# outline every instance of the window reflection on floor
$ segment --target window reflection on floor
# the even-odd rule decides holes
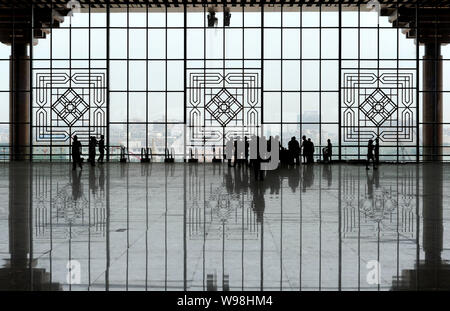
[[[107,290],[374,290],[448,288],[448,268],[444,260],[448,257],[449,242],[444,239],[443,231],[449,220],[443,189],[447,165],[383,165],[377,170],[365,170],[364,166],[338,164],[328,165],[311,165],[265,172],[264,181],[255,181],[253,170],[244,165],[229,167],[225,164],[105,164],[74,171],[66,164],[11,164],[0,165],[0,196],[5,203],[0,208],[0,289]]]

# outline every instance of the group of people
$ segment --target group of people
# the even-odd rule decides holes
[[[297,141],[295,136],[291,138],[288,144],[288,149],[289,155],[288,164],[293,164],[300,165],[300,156],[301,154],[303,159],[302,163],[306,164],[310,163],[314,163],[314,144],[311,140],[311,138],[307,139],[305,135],[303,135],[301,144]],[[332,146],[331,141],[329,138],[327,141],[327,147],[323,148],[323,161],[329,163],[331,162],[332,150]]]
[[[379,142],[379,138],[376,138],[375,140],[376,144],[374,146],[374,143],[372,139],[371,138],[368,142],[368,148],[366,166],[366,170],[369,170],[369,166],[371,160],[372,161],[373,167],[373,169],[377,169],[377,165],[379,164],[379,149],[380,147]]]
[[[103,164],[104,158],[104,153],[106,149],[104,135],[101,135],[101,139],[97,141],[96,137],[92,135],[89,139],[89,143],[88,147],[89,151],[89,155],[88,162],[90,162],[91,166],[95,166],[96,150],[97,146],[98,146],[100,157],[99,155],[98,162]],[[76,170],[77,164],[82,170],[82,164],[83,160],[82,155],[82,145],[78,138],[76,134],[73,138],[72,148],[73,170]]]
[[[311,139],[303,135],[301,145],[294,135],[288,143],[287,149],[281,145],[277,136],[274,141],[278,141],[278,146],[280,153],[280,158],[279,159],[282,166],[306,164],[314,163],[314,144]],[[225,159],[227,159],[229,167],[236,166],[239,168],[244,164],[253,168],[255,178],[262,180],[264,175],[264,174],[261,170],[261,162],[264,162],[268,160],[262,160],[258,151],[257,159],[249,159],[249,155],[250,143],[248,138],[244,136],[242,154],[238,154],[238,146],[241,141],[239,137],[233,141],[234,151],[234,164],[232,164],[232,160],[225,155]],[[323,161],[330,164],[332,156],[332,147],[331,140],[328,138],[327,145],[323,150]],[[272,148],[272,136],[267,141],[267,151],[270,152]],[[255,137],[256,140],[259,141],[259,137]],[[300,160],[301,156],[303,158],[302,163]]]
[[[261,170],[261,163],[263,161],[259,152],[258,151],[256,159],[250,159],[250,144],[249,140],[247,136],[245,136],[243,141],[244,145],[244,151],[242,155],[238,153],[239,147],[238,149],[238,144],[241,138],[239,137],[233,141],[234,165],[231,164],[232,159],[229,156],[228,159],[225,152],[224,158],[228,161],[228,166],[230,167],[234,166],[235,167],[241,168],[243,163],[244,164],[253,168],[253,173],[256,180],[263,180],[264,176],[263,172]],[[267,142],[267,150],[270,151],[271,145],[271,136]],[[257,141],[259,147],[259,137],[252,137]]]
[[[280,152],[287,152],[287,157],[281,157],[281,163],[285,162],[290,165],[294,164],[299,166],[301,154],[303,159],[302,164],[314,163],[314,144],[309,137],[307,140],[306,136],[302,136],[302,141],[301,146],[294,135],[289,142],[287,150],[279,144]],[[234,153],[235,161],[239,166],[244,162],[254,168],[256,178],[260,177],[262,180],[262,174],[260,171],[262,161],[258,152],[257,159],[248,161],[249,157],[249,143],[246,136],[244,140],[245,146],[245,155],[241,160],[237,155],[237,141],[234,142]],[[88,162],[95,167],[96,148],[98,147],[99,153],[98,163],[103,163],[104,159],[104,153],[106,149],[104,135],[103,134],[98,142],[95,136],[89,137],[89,155]],[[373,168],[376,169],[379,163],[379,138],[375,138],[375,144],[371,138],[368,142],[368,149],[367,154],[366,169],[369,170],[370,161],[372,161]],[[76,134],[73,138],[72,148],[73,170],[76,170],[77,164],[82,170],[82,145]],[[331,163],[332,159],[332,144],[330,139],[327,139],[327,146],[322,149],[323,163]],[[271,138],[269,138],[267,145],[269,152],[270,150]],[[231,167],[231,159],[229,158],[228,162]]]

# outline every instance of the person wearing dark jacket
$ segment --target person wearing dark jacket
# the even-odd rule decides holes
[[[289,162],[290,164],[294,162],[295,159],[295,164],[298,165],[300,164],[300,146],[298,141],[297,141],[295,136],[293,137],[292,137],[288,144],[289,156]]]
[[[99,155],[98,162],[103,163],[104,159],[105,147],[105,142],[104,135],[101,135],[101,137],[98,143],[98,147],[100,156]]]
[[[376,170],[376,165],[374,155],[374,149],[373,140],[370,139],[368,142],[367,160],[366,163],[366,170],[370,170],[369,169],[370,160],[372,160],[374,170],[375,168]]]
[[[80,141],[79,141],[77,136],[76,135],[73,137],[72,150],[73,170],[77,170],[76,169],[77,164],[82,170],[82,160],[81,162],[82,146]]]
[[[314,145],[310,138],[309,137],[307,143],[308,149],[307,147],[308,152],[307,157],[307,163],[314,163]]]
[[[91,166],[95,166],[95,161],[96,151],[97,141],[94,135],[90,137],[89,146],[89,161],[91,164]]]
[[[332,159],[332,144],[330,139],[328,139],[327,142],[327,150],[328,162],[331,163]]]
[[[302,152],[303,163],[306,163],[307,161],[307,142],[306,137],[304,134],[302,137],[302,141],[301,148],[304,149],[300,151]]]
[[[374,150],[375,162],[378,167],[379,164],[379,150],[380,146],[379,144],[379,140],[378,136],[375,140],[376,144],[375,143]]]

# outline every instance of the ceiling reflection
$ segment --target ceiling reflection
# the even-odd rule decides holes
[[[105,164],[75,172],[67,164],[9,163],[0,164],[0,196],[4,202],[0,210],[0,290],[188,290],[214,291],[245,290],[442,290],[450,288],[450,275],[447,261],[450,242],[444,238],[444,230],[450,219],[443,188],[449,184],[445,177],[450,171],[446,165],[432,164],[383,165],[377,170],[366,171],[364,166],[340,164],[326,165],[306,165],[266,172],[263,181],[256,181],[250,168],[244,165],[231,167],[226,164],[118,164]]]

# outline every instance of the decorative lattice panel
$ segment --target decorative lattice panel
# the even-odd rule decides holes
[[[38,70],[34,72],[34,82],[35,92],[33,104],[33,130],[35,143],[67,143],[73,135],[77,135],[81,141],[87,142],[89,136],[99,136],[105,134],[107,125],[107,103],[106,70],[86,69],[60,70],[54,69],[50,70]]]
[[[222,146],[225,138],[229,139],[236,136],[249,136],[256,134],[261,123],[261,95],[260,70],[234,69],[219,70],[205,69],[187,69],[187,76],[188,80],[186,109],[188,134],[188,146]]]
[[[343,139],[343,143],[354,143],[366,145],[368,140],[378,138],[386,145],[393,145],[399,143],[415,143],[416,137],[416,111],[415,86],[415,70],[403,70],[399,72],[384,70],[355,70],[342,71],[342,98],[341,107]]]

